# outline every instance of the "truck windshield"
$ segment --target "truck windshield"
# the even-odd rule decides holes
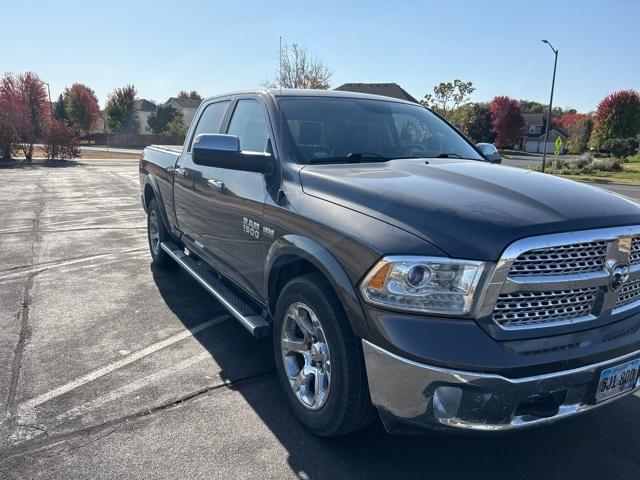
[[[307,163],[362,162],[384,161],[397,158],[454,158],[474,160],[483,159],[463,137],[430,111],[420,106],[389,101],[353,98],[301,97],[280,97],[279,102],[289,131],[301,160]]]

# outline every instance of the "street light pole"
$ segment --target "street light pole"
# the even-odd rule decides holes
[[[53,117],[53,107],[51,101],[50,88],[49,83],[45,82],[42,82],[46,85],[47,85],[48,94],[50,107],[51,116]]]
[[[550,42],[546,40],[542,40],[542,42],[548,44],[550,48],[551,48],[555,55],[554,66],[550,98],[547,120],[545,128],[545,134],[543,152],[542,167],[542,171],[544,174],[546,162],[547,143],[550,121],[552,109],[554,90],[556,71],[558,55],[558,50],[554,49]]]

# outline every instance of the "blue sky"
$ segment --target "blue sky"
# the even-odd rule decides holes
[[[300,43],[326,62],[333,71],[332,87],[348,82],[397,82],[419,99],[438,82],[458,78],[475,83],[474,100],[488,100],[499,94],[548,102],[554,54],[540,40],[547,37],[560,52],[554,105],[587,111],[595,109],[601,98],[614,90],[640,87],[640,27],[640,4],[637,0],[529,2],[509,1],[383,1],[324,2],[206,1],[157,2],[128,0],[95,3],[84,1],[7,1],[2,5],[3,33],[0,43],[0,72],[33,70],[51,85],[53,98],[74,81],[85,83],[95,90],[103,106],[110,90],[128,83],[136,85],[140,97],[162,101],[183,89],[196,89],[206,96],[232,90],[255,87],[274,75],[277,64],[279,35],[286,41]]]

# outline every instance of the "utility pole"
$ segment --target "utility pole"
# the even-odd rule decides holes
[[[542,40],[542,42],[548,44],[550,48],[551,48],[555,55],[553,74],[549,106],[546,125],[545,128],[545,132],[543,152],[542,167],[542,171],[544,174],[546,162],[547,142],[553,101],[554,90],[556,71],[558,55],[558,51],[552,46],[548,40]]]

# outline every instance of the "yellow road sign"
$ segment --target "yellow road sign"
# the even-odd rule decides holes
[[[560,153],[562,145],[563,145],[562,139],[559,137],[557,137],[554,143],[554,154],[557,155]]]

